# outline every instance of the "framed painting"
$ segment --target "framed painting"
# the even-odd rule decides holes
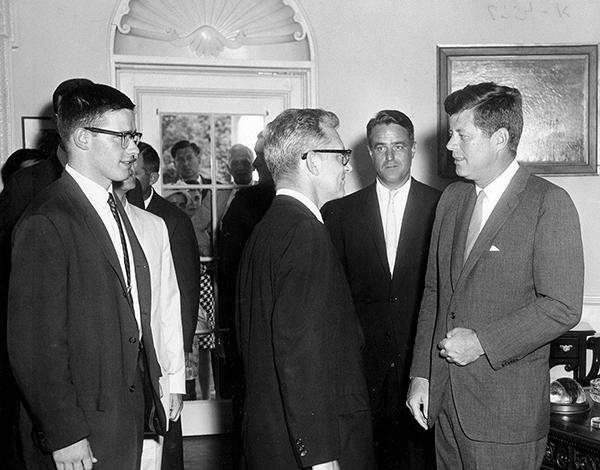
[[[23,148],[29,148],[34,149],[43,148],[45,143],[46,142],[54,139],[56,132],[54,124],[50,117],[42,117],[24,116],[21,118],[22,124],[22,138]]]
[[[451,93],[467,85],[490,81],[519,89],[523,97],[524,127],[517,154],[517,160],[535,173],[556,175],[597,174],[597,70],[598,50],[596,45],[538,45],[534,46],[438,46],[438,129],[439,147],[438,168],[441,175],[447,177],[456,177],[450,152],[446,148],[448,137],[448,117],[444,109],[444,99]]]

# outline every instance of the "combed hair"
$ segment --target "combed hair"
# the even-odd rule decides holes
[[[286,176],[291,176],[295,174],[298,168],[301,156],[305,152],[319,147],[330,140],[324,131],[324,127],[336,128],[339,124],[339,119],[334,113],[321,109],[295,109],[291,108],[284,111],[268,124],[263,132],[264,138],[264,148],[265,160],[275,182]]]
[[[369,149],[371,146],[371,137],[374,127],[378,125],[385,125],[396,124],[406,129],[409,135],[409,140],[414,141],[414,125],[408,116],[401,112],[396,110],[381,110],[367,124],[367,138]]]
[[[444,102],[445,111],[450,116],[466,110],[472,110],[474,123],[488,137],[501,128],[507,129],[509,136],[509,149],[515,156],[523,128],[522,97],[518,89],[499,85],[492,82],[485,82],[473,85],[468,85],[462,89],[455,91],[446,98]]]
[[[200,149],[198,145],[194,143],[187,140],[179,140],[181,141],[176,142],[171,148],[170,152],[173,159],[175,159],[176,155],[179,150],[184,149],[188,147],[192,148],[193,151],[195,155],[199,156],[200,154]]]
[[[139,150],[138,158],[143,160],[143,163],[145,171],[150,173],[154,172],[158,173],[160,166],[160,159],[158,154],[154,148],[148,144],[144,142],[140,141],[137,145]]]
[[[88,126],[93,127],[104,114],[111,111],[117,111],[123,109],[133,110],[135,106],[131,100],[124,94],[120,91],[107,85],[90,83],[81,85],[74,88],[61,98],[58,110],[57,127],[62,140],[65,144],[68,143],[70,137],[76,129]]]
[[[74,89],[82,85],[86,85],[94,83],[92,81],[86,78],[72,78],[64,81],[59,84],[53,93],[52,99],[53,109],[54,114],[58,113],[59,104],[64,95],[65,95]]]

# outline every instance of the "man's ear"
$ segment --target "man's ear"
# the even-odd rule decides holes
[[[78,128],[73,132],[71,137],[73,141],[75,146],[83,150],[89,150],[91,143],[91,133],[85,129],[81,128]]]
[[[306,159],[306,164],[309,171],[311,173],[318,177],[319,174],[321,161],[314,152],[309,151],[307,154]]]
[[[493,133],[492,137],[493,143],[497,146],[498,150],[507,149],[509,144],[510,137],[509,133],[507,129],[502,127]]]
[[[159,173],[157,172],[152,172],[149,179],[150,185],[152,185],[156,183],[158,181],[159,177]]]

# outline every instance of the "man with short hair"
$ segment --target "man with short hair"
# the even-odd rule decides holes
[[[121,201],[148,260],[151,276],[152,287],[151,296],[151,325],[156,351],[162,374],[160,384],[163,395],[161,399],[165,414],[169,419],[168,430],[164,438],[145,439],[142,460],[142,468],[156,468],[156,460],[165,461],[166,456],[171,454],[173,445],[180,445],[183,454],[180,430],[178,442],[173,443],[169,437],[178,434],[171,428],[180,426],[180,414],[183,407],[183,396],[185,392],[185,367],[180,296],[167,228],[163,219],[128,202],[126,197],[138,184],[132,167],[130,176],[122,182],[113,183],[113,191]],[[160,467],[165,469],[178,468],[170,465],[170,461]],[[141,156],[142,148],[141,141],[138,145]],[[181,455],[181,469],[183,469],[183,456]]]
[[[183,327],[183,342],[185,354],[191,354],[193,341],[198,315],[198,309],[200,293],[200,260],[196,236],[190,218],[183,212],[155,192],[152,186],[159,178],[160,158],[153,147],[143,142],[139,142],[138,147],[140,152],[135,165],[136,178],[140,181],[143,193],[145,209],[153,214],[162,218],[166,225],[170,242],[170,248],[180,294],[181,323]],[[171,422],[163,444],[162,463],[162,468],[166,470],[183,470],[183,446],[181,426],[181,419]]]
[[[238,275],[238,305],[236,311],[236,324],[246,383],[243,432],[243,447],[247,468],[251,470],[267,468],[360,469],[371,468],[372,462],[370,413],[360,354],[361,334],[346,279],[327,230],[323,225],[319,209],[325,202],[343,195],[350,151],[345,148],[336,130],[339,122],[334,113],[317,109],[288,109],[275,118],[264,130],[266,159],[276,184],[277,192],[273,203],[246,243]]]
[[[517,163],[516,156],[523,125],[522,98],[518,89],[491,83],[480,83],[455,91],[446,98],[444,105],[449,117],[450,137],[446,147],[452,152],[457,175],[465,179],[448,186],[440,199],[433,228],[424,292],[410,374],[412,378],[406,402],[421,427],[435,426],[437,463],[439,469],[505,469],[538,470],[542,464],[549,424],[549,343],[575,325],[580,320],[583,297],[583,253],[578,215],[569,195],[560,187],[531,174]]]
[[[374,183],[346,197],[330,202],[323,207],[323,217],[338,251],[349,282],[357,314],[365,335],[364,361],[373,417],[375,454],[380,469],[421,470],[434,467],[433,435],[422,430],[412,419],[404,403],[409,381],[408,375],[424,281],[431,230],[440,192],[411,178],[411,167],[416,151],[413,123],[408,116],[398,110],[382,110],[367,123],[367,140],[369,152],[377,177]]]
[[[252,164],[254,157],[251,150],[242,144],[235,144],[230,149],[227,167],[234,183],[240,185],[249,185],[252,181]]]
[[[19,398],[9,362],[6,341],[6,328],[8,293],[8,288],[11,265],[11,247],[12,233],[15,225],[33,198],[45,188],[61,176],[66,160],[66,155],[60,143],[60,138],[56,132],[54,147],[49,155],[38,164],[22,169],[14,174],[6,183],[0,195],[0,381],[0,422],[5,423],[0,428],[0,461],[5,463],[9,469],[20,469],[22,465],[19,447],[22,445],[16,442],[18,438],[15,426],[18,419],[19,407]],[[58,106],[63,96],[80,85],[93,83],[89,80],[84,78],[72,78],[61,82],[56,88],[52,96],[53,114],[53,121],[56,121]]]
[[[254,149],[256,156],[253,165],[259,175],[258,184],[239,189],[222,219],[218,242],[219,254],[219,327],[228,330],[228,334],[222,337],[224,356],[221,362],[219,386],[221,398],[232,398],[232,441],[234,470],[240,465],[241,447],[241,429],[243,413],[244,377],[239,352],[235,339],[235,321],[236,277],[243,249],[253,229],[267,211],[275,195],[274,183],[264,161],[264,139],[261,132],[258,136]]]
[[[158,397],[160,369],[156,356],[150,322],[150,277],[147,260],[122,206],[112,193],[112,182],[126,179],[138,152],[136,144],[142,135],[136,131],[133,102],[123,93],[106,85],[90,84],[77,87],[62,98],[58,112],[58,126],[68,160],[63,176],[34,199],[15,228],[8,308],[8,346],[11,363],[37,438],[30,448],[28,463],[32,468],[54,468],[52,459],[58,468],[89,469],[94,465],[117,470],[138,470],[145,427],[160,434],[166,425]]]

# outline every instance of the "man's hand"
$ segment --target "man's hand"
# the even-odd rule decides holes
[[[332,461],[312,466],[312,470],[340,470],[340,468],[339,464],[337,460],[333,460],[335,461]]]
[[[408,390],[406,404],[413,416],[421,427],[423,427],[426,431],[428,428],[427,424],[428,406],[429,382],[427,379],[420,377],[414,377],[411,381]]]
[[[58,470],[90,470],[93,468],[93,464],[99,461],[94,457],[90,446],[88,440],[84,438],[84,439],[64,448],[57,450],[52,453],[57,469]]]
[[[170,396],[170,404],[169,419],[172,421],[176,421],[179,419],[181,412],[183,408],[183,394],[179,394],[171,393]]]
[[[438,344],[439,354],[449,362],[464,366],[476,360],[485,353],[474,330],[463,328],[454,328],[447,333],[445,338]]]

